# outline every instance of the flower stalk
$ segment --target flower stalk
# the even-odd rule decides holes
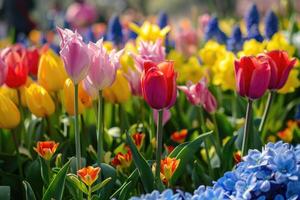
[[[160,165],[162,149],[162,144],[163,136],[162,138],[163,120],[163,109],[162,109],[158,111],[157,132],[156,139],[156,164],[155,177],[156,183],[159,183],[161,181],[160,178]]]
[[[249,99],[248,100],[246,114],[246,116],[244,128],[244,132],[242,144],[242,156],[245,156],[246,155],[248,150],[248,146],[249,134],[251,121],[252,115],[252,108],[253,100]]]
[[[261,122],[260,123],[259,129],[259,133],[263,133],[264,127],[267,121],[268,116],[270,111],[270,108],[272,104],[273,100],[275,96],[275,91],[270,91],[268,95],[267,103],[266,103],[264,112],[262,118]]]
[[[104,105],[104,101],[101,89],[99,92],[98,103],[98,108],[97,115],[98,113],[97,120],[97,161],[99,165],[102,161],[103,162],[103,142],[104,123],[103,112]]]
[[[75,109],[74,107],[75,113],[75,140],[76,156],[76,160],[77,160],[76,164],[76,168],[77,170],[81,169],[81,151],[80,134],[79,129],[78,110],[78,84],[75,84],[74,87],[75,92],[74,99],[74,103]]]

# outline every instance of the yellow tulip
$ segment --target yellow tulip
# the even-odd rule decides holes
[[[20,114],[18,109],[12,100],[2,94],[0,94],[0,128],[4,128],[9,129],[16,127],[20,122]]]
[[[69,115],[73,115],[75,114],[74,105],[74,96],[75,94],[74,89],[74,85],[71,79],[67,78],[69,79],[66,79],[63,89],[63,103],[66,110]],[[78,111],[81,115],[86,107],[91,107],[92,105],[92,99],[83,88],[81,83],[79,84],[78,93]]]
[[[38,83],[42,86],[48,91],[50,92],[55,91],[57,91],[63,88],[64,83],[67,78],[67,74],[65,70],[64,65],[62,60],[53,50],[49,49],[41,55],[40,62],[39,61],[38,79]]]
[[[41,86],[35,83],[34,83],[29,86],[29,87],[25,89],[26,100],[27,106],[29,109],[35,116],[40,117],[44,117],[49,116],[54,113],[55,109],[55,107],[54,103],[52,99],[46,90]]]
[[[141,40],[146,41],[151,41],[155,42],[158,39],[162,39],[163,41],[165,37],[170,30],[170,27],[168,26],[164,27],[166,28],[160,29],[159,25],[153,24],[149,23],[151,22],[145,21],[142,25],[141,27],[133,23],[130,23],[129,25],[130,29],[134,31],[138,36],[137,41]]]
[[[284,35],[278,32],[273,35],[271,39],[267,44],[266,50],[267,49],[268,51],[275,50],[284,50],[288,52],[289,56],[293,56],[295,52],[296,48],[292,45],[290,45]]]
[[[226,52],[226,53],[223,58],[218,60],[218,61],[213,67],[213,79],[212,81],[214,85],[221,86],[221,89],[224,90],[235,90],[236,87],[235,82],[234,63],[235,56],[234,55],[232,52]]]
[[[205,45],[199,52],[200,57],[204,65],[208,65],[206,66],[212,67],[218,59],[223,58],[225,53],[226,53],[226,47],[223,45],[221,45],[215,41],[209,40]]]
[[[239,52],[238,53],[238,57],[247,56],[254,56],[260,53],[263,53],[266,45],[265,42],[259,42],[254,39],[250,39],[252,40],[245,41],[243,45],[243,50]]]
[[[109,87],[103,90],[103,95],[106,101],[113,103],[122,103],[127,101],[130,97],[131,96],[129,83],[128,82],[126,78],[124,76],[122,71],[118,70],[116,75],[116,79],[114,83]]]
[[[10,88],[4,85],[0,87],[0,94],[3,94],[1,95],[8,97],[12,102],[13,100],[13,103],[17,105],[19,104],[18,93],[16,89]]]
[[[125,72],[125,73],[128,72],[129,69],[134,69],[134,64],[135,66],[134,60],[131,54],[130,56],[130,53],[137,53],[137,49],[136,48],[133,44],[133,43],[128,42],[125,46],[124,51],[125,52],[121,55],[120,60],[121,70]]]

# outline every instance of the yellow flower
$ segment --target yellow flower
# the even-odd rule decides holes
[[[69,115],[73,115],[75,114],[74,105],[74,96],[75,94],[74,89],[74,85],[71,79],[67,78],[65,81],[63,89],[63,103],[66,110]],[[92,105],[92,97],[89,96],[86,91],[85,92],[82,86],[82,82],[81,81],[78,87],[78,110],[79,114],[83,113],[84,109],[87,107],[91,107]]]
[[[220,58],[224,58],[223,57],[226,52],[226,49],[224,45],[221,45],[215,41],[209,40],[205,45],[199,52],[200,57],[204,65],[206,65],[210,67],[214,65],[216,61]]]
[[[127,79],[124,76],[122,71],[118,70],[116,75],[116,79],[114,83],[109,87],[104,89],[103,92],[104,99],[112,103],[122,103],[127,101],[130,97],[131,96],[129,83],[128,83]]]
[[[169,182],[169,181],[172,177],[176,170],[179,165],[180,161],[180,159],[173,158],[167,157],[165,159],[161,160],[160,167],[160,175],[163,182],[165,183]]]
[[[14,104],[18,105],[19,103],[18,97],[18,93],[16,89],[10,88],[5,85],[4,85],[0,87],[0,94],[1,94],[7,97],[11,100],[12,100]]]
[[[278,91],[279,93],[284,94],[294,92],[296,88],[298,88],[300,86],[299,73],[299,67],[292,69],[287,80],[287,81],[283,87],[279,90]]]
[[[104,41],[103,44],[104,48],[109,52],[109,51],[113,50],[114,46],[112,42],[110,41]]]
[[[279,138],[285,142],[290,142],[294,139],[293,138],[294,131],[298,126],[296,121],[289,120],[287,123],[287,128],[286,128],[283,130],[278,132],[277,135]]]
[[[41,32],[35,29],[30,32],[28,37],[30,41],[34,44],[36,44],[36,45],[40,43],[41,37]]]
[[[34,83],[29,86],[29,87],[25,89],[26,101],[28,107],[31,112],[38,117],[45,117],[50,115],[54,113],[55,109],[55,107],[54,103],[52,99],[46,90],[41,86],[35,83]]]
[[[49,49],[41,55],[40,62],[39,61],[38,79],[38,83],[42,86],[48,91],[57,91],[63,88],[64,83],[67,78],[67,74],[64,67],[62,59],[56,54],[53,50]]]
[[[26,88],[28,88],[33,82],[33,80],[29,77],[27,77],[26,84],[20,87],[19,89],[21,97],[21,102],[22,106],[26,107],[27,106],[26,97]]]
[[[231,52],[226,52],[226,53],[223,58],[224,59],[219,59],[217,63],[213,66],[213,79],[212,81],[214,85],[221,86],[221,89],[224,90],[235,90],[236,86],[235,85],[234,63],[235,55]]]
[[[20,122],[20,114],[18,109],[12,100],[2,94],[0,94],[0,128],[4,128],[9,129],[16,127]]]
[[[243,45],[243,50],[239,52],[238,53],[238,57],[247,56],[253,55],[254,56],[260,53],[263,53],[265,48],[265,42],[262,42],[262,43],[255,40],[256,39],[250,39],[252,40],[245,41]]]
[[[174,62],[174,68],[176,72],[180,72],[184,63],[184,59],[185,61],[183,54],[175,50],[171,50],[167,56],[168,61],[169,60],[173,60]]]
[[[219,23],[220,29],[227,35],[231,35],[232,31],[232,27],[234,26],[235,22],[233,19],[222,19],[224,20],[220,20]]]
[[[121,70],[125,72],[125,73],[128,72],[129,69],[133,69],[135,64],[132,55],[129,54],[132,53],[137,53],[136,47],[133,45],[134,44],[130,42],[126,44],[124,49],[124,53],[121,55],[120,60]]]
[[[160,29],[158,25],[154,24],[149,23],[151,22],[145,21],[142,25],[141,27],[133,23],[130,23],[129,25],[130,29],[134,31],[138,36],[137,41],[141,40],[146,41],[151,41],[155,42],[158,39],[162,39],[163,41],[166,35],[170,30],[170,29],[169,25],[162,29]]]
[[[193,56],[189,58],[188,62],[183,65],[180,70],[178,76],[178,80],[179,82],[183,82],[192,81],[193,83],[197,83],[202,77],[206,75],[205,70],[207,69],[200,65],[200,64],[198,60],[195,56]]]
[[[284,50],[288,52],[289,56],[293,56],[295,52],[296,48],[292,45],[290,45],[285,37],[282,33],[278,32],[273,35],[271,39],[267,44],[266,48],[268,51],[275,50]]]

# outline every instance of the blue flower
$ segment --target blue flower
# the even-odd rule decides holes
[[[111,17],[110,21],[109,19],[107,34],[106,33],[106,38],[108,41],[112,41],[114,44],[118,45],[123,43],[123,36],[122,27],[118,16],[114,15],[116,16]]]
[[[157,23],[158,25],[161,29],[167,26],[168,24],[168,16],[166,12],[160,12],[158,18]]]
[[[265,20],[265,35],[267,39],[271,39],[273,35],[277,32],[278,32],[278,19],[274,12],[271,10],[270,9],[266,15]]]
[[[300,104],[298,104],[296,108],[295,117],[294,115],[295,120],[300,120]]]
[[[249,29],[250,31],[253,25],[255,26],[258,26],[259,24],[259,18],[260,18],[258,10],[256,4],[253,4],[248,11],[247,13],[246,11],[245,19],[246,27],[249,34]]]
[[[218,19],[215,17],[213,17],[208,23],[206,28],[205,31],[204,40],[206,41],[214,38],[215,39],[216,39],[218,43],[222,44],[226,44],[227,38],[226,34],[222,31],[220,29],[218,23]]]
[[[235,26],[233,29],[232,35],[231,36],[227,41],[227,50],[235,52],[237,52],[241,50],[242,50],[243,46],[244,40],[242,36],[242,34],[239,26]]]

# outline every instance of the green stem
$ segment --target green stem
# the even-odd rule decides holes
[[[252,114],[252,105],[253,101],[250,99],[248,99],[246,114],[246,116],[244,128],[244,132],[242,144],[242,156],[245,156],[247,154],[248,148],[248,142],[250,126]]]
[[[198,111],[199,117],[199,121],[200,125],[199,123],[202,133],[205,133],[206,131],[205,121],[203,113],[203,110],[201,106],[197,107],[199,108]]]
[[[156,144],[156,166],[155,175],[155,179],[157,183],[161,182],[160,175],[160,165],[162,150],[162,145],[163,139],[162,135],[163,127],[163,110],[159,110],[158,113],[157,127]]]
[[[18,168],[21,179],[23,180],[23,178],[24,178],[22,169],[20,156],[19,147],[17,139],[17,135],[16,135],[17,133],[15,129],[12,132],[12,136],[15,147],[17,159]]]
[[[81,170],[81,152],[80,135],[79,129],[78,110],[78,84],[75,84],[74,91],[75,89],[74,100],[75,120],[75,141],[76,153],[76,157],[77,163],[76,161],[76,166],[77,172],[80,168]]]
[[[232,117],[234,126],[236,125],[237,113],[238,99],[236,93],[237,92],[234,92],[232,100]]]
[[[87,200],[91,200],[91,186],[89,186],[88,189],[88,195]]]
[[[98,108],[97,125],[97,161],[99,166],[102,161],[103,163],[103,155],[104,151],[103,144],[103,139],[104,127],[103,110],[104,99],[103,98],[102,92],[100,89],[99,93],[98,102]]]
[[[266,104],[262,119],[260,123],[259,129],[259,133],[262,133],[264,129],[264,127],[267,121],[268,116],[270,109],[271,106],[275,95],[275,92],[274,91],[270,91],[268,95],[267,103]]]
[[[214,112],[212,115],[212,119],[214,124],[215,130],[215,138],[217,142],[217,143],[221,148],[220,134],[219,133],[218,126],[216,118],[216,114]]]

